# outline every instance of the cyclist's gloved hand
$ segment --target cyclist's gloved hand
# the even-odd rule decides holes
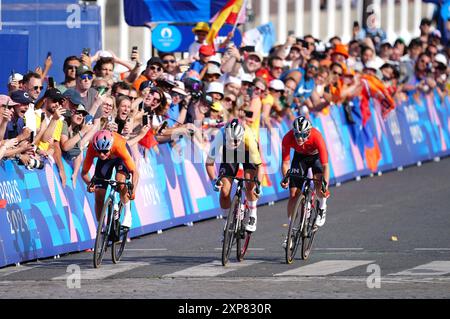
[[[254,189],[254,193],[257,198],[260,198],[263,194],[262,188],[259,184],[259,186],[256,186]]]
[[[219,182],[217,178],[213,180],[212,181],[212,185],[215,192],[219,192],[222,186],[222,182],[220,180]]]
[[[95,190],[95,185],[92,181],[87,187],[87,191],[90,193],[93,193]]]

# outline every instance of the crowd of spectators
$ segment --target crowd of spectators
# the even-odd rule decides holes
[[[52,69],[51,55],[45,62],[43,71],[40,67],[26,74],[12,74],[8,80],[8,95],[0,95],[0,158],[14,160],[30,169],[40,169],[51,157],[57,166],[63,185],[70,181],[75,185],[85,149],[93,135],[102,128],[117,132],[126,138],[134,158],[138,160],[146,152],[159,153],[158,145],[168,143],[177,150],[179,140],[175,136],[191,139],[201,147],[206,147],[216,132],[230,119],[239,118],[247,123],[258,138],[260,127],[271,128],[275,121],[318,112],[328,112],[329,108],[347,104],[356,96],[360,96],[367,79],[373,79],[382,91],[398,103],[417,93],[428,94],[435,91],[442,99],[449,95],[449,48],[442,45],[440,32],[433,27],[431,20],[423,19],[420,25],[421,35],[407,43],[399,37],[393,44],[384,38],[383,33],[362,32],[355,27],[352,40],[345,44],[337,35],[325,43],[309,35],[302,37],[289,36],[284,44],[275,45],[266,57],[252,47],[236,47],[231,40],[232,34],[222,43],[211,46],[203,42],[209,28],[208,23],[200,23],[192,29],[198,37],[183,60],[179,54],[161,53],[142,64],[137,50],[133,50],[129,61],[121,60],[111,51],[100,51],[91,56],[88,52],[66,58],[62,70],[65,81],[55,85],[48,75],[59,71]],[[64,176],[63,159],[73,167],[73,176]],[[118,64],[127,71],[117,73]]]

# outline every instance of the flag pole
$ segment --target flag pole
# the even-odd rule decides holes
[[[248,0],[244,0],[244,3],[243,3],[237,18],[235,23],[234,24],[232,31],[233,35],[237,27],[237,25],[246,7]]]

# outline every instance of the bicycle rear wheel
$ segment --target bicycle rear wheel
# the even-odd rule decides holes
[[[287,241],[285,251],[285,258],[287,264],[291,264],[293,261],[299,245],[301,238],[301,233],[302,227],[304,220],[303,215],[305,203],[304,196],[302,195],[297,201],[290,223],[287,237]]]
[[[305,234],[302,235],[302,258],[303,260],[307,260],[310,255],[312,248],[313,243],[317,230],[317,226],[315,226],[315,224],[317,217],[318,212],[317,209],[317,202],[315,206],[316,207],[311,207],[311,212],[310,216],[306,221],[304,226],[305,228]]]
[[[96,239],[94,249],[94,253],[93,260],[94,268],[99,268],[103,259],[104,254],[108,243],[109,233],[109,219],[111,215],[112,211],[112,202],[110,198],[108,198],[105,203],[103,207],[100,219],[98,224],[97,231]]]
[[[113,240],[111,250],[113,264],[114,262],[115,264],[119,262],[122,256],[127,239],[128,233],[128,229],[127,231],[121,230],[120,224],[119,220],[113,222],[113,229],[112,231],[115,235],[115,240]],[[120,202],[119,207],[119,215],[120,217],[123,209],[123,206]]]
[[[227,218],[226,227],[225,225],[224,234],[222,252],[222,265],[225,266],[228,262],[232,247],[235,239],[236,233],[237,213],[238,215],[237,209],[239,209],[239,199],[235,196],[232,202]]]

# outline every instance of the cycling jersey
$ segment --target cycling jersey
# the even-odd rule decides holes
[[[290,161],[290,149],[293,148],[296,152],[300,154],[309,156],[319,154],[320,163],[323,165],[328,164],[328,155],[325,142],[320,132],[316,129],[312,127],[311,132],[309,137],[304,144],[300,146],[297,142],[294,135],[294,131],[290,130],[284,137],[282,143],[282,157],[283,161]]]
[[[227,134],[224,127],[216,137],[213,143],[212,143],[210,151],[208,155],[207,162],[210,163],[214,162],[217,157],[221,155],[221,163],[231,163],[236,164],[236,163],[260,165],[262,164],[258,143],[253,133],[252,129],[245,125],[245,131],[243,141],[240,146],[235,149],[228,149],[226,146],[225,134]],[[222,134],[222,138],[220,138],[220,134]]]
[[[111,150],[110,156],[109,156],[108,160],[114,160],[120,158],[125,166],[129,172],[135,172],[136,168],[135,164],[127,148],[126,140],[120,135],[114,132],[112,132],[114,138],[113,143]],[[86,158],[83,165],[83,172],[87,172],[89,170],[93,163],[94,158],[98,157],[98,154],[91,141],[86,154]]]

